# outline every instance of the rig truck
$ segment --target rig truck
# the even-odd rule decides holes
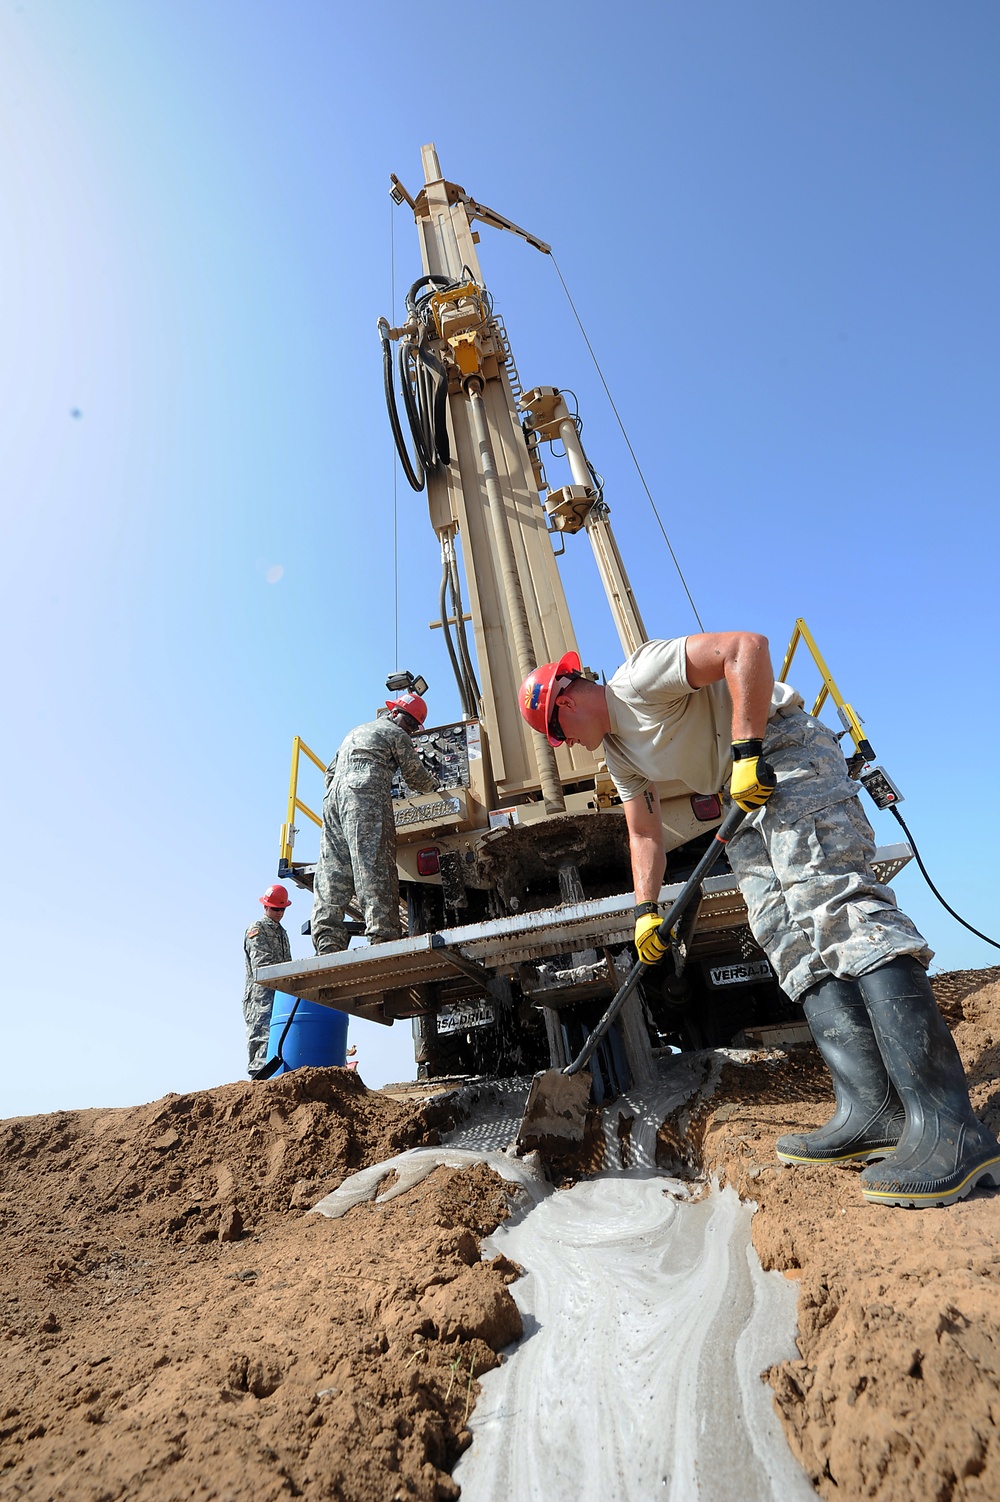
[[[479,269],[477,222],[519,235],[545,254],[551,248],[443,177],[433,145],[422,148],[424,186],[414,198],[393,175],[392,198],[413,210],[423,270],[408,291],[403,325],[379,321],[389,422],[406,480],[425,494],[442,561],[436,606],[462,709],[461,720],[425,729],[415,743],[444,790],[444,797],[393,788],[404,939],[260,970],[257,979],[278,989],[382,1024],[412,1021],[419,1077],[523,1074],[569,1062],[634,962],[632,882],[624,814],[599,756],[579,746],[554,749],[521,718],[517,692],[529,670],[578,646],[557,565],[569,539],[585,534],[593,552],[624,657],[649,638],[613,534],[601,479],[583,449],[580,417],[558,386],[523,388],[505,327]],[[740,892],[731,874],[712,876],[675,937],[669,960],[649,971],[592,1063],[597,1102],[648,1079],[657,1052],[746,1042],[768,1043],[809,1037],[801,1010],[786,999],[750,933]],[[717,796],[661,798],[668,863],[662,901],[669,901],[700,856],[724,813]],[[325,764],[296,736],[278,875],[310,890],[315,866],[295,857],[296,817],[322,822],[298,794],[302,757]],[[803,621],[798,622],[780,674],[785,676],[799,641],[811,650],[823,683],[814,711],[832,696],[858,766],[874,757],[858,717],[839,693]],[[911,856],[906,845],[878,851],[880,877],[889,880]],[[392,691],[423,686],[407,672],[386,680]]]

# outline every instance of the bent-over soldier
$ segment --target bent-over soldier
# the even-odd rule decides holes
[[[603,686],[585,678],[575,652],[535,670],[522,685],[521,713],[554,746],[579,743],[594,751],[601,747],[621,797],[629,835],[636,903],[635,945],[643,962],[663,959],[658,901],[665,863],[660,793],[724,793],[749,813],[727,850],[747,905],[750,926],[787,995],[801,1002],[818,1047],[833,1078],[837,1109],[819,1131],[791,1134],[778,1139],[778,1157],[789,1163],[867,1162],[859,1181],[868,1201],[914,1207],[951,1204],[982,1182],[1000,1185],[1000,1145],[973,1113],[960,1057],[925,974],[933,952],[873,870],[874,836],[834,733],[807,712],[794,688],[774,681],[766,639],[754,632],[725,632],[646,642]]]

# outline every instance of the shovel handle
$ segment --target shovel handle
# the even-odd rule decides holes
[[[729,841],[746,817],[746,811],[734,803],[657,930],[658,936],[664,945],[669,945],[672,930],[700,889],[701,884],[721,856]],[[561,1071],[567,1075],[576,1074],[586,1066],[598,1045],[613,1023],[644,972],[651,967],[638,959],[625,981],[608,1006],[606,1011],[587,1039],[579,1055]]]

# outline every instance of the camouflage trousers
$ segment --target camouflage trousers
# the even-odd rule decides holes
[[[248,1073],[252,1074],[264,1065],[268,1057],[268,1042],[275,991],[255,984],[249,987],[243,999],[243,1009],[246,1026],[248,1057]]]
[[[374,942],[401,937],[398,875],[395,859],[395,831],[389,787],[364,791],[351,787],[347,778],[336,776],[324,799],[320,853],[315,875],[311,932],[316,954],[335,953],[348,948],[349,936],[344,926],[345,907],[355,895],[365,919],[367,937]]]
[[[763,752],[777,775],[777,787],[764,808],[750,815],[728,845],[728,856],[746,901],[751,931],[765,952],[785,993],[794,1001],[826,978],[854,979],[906,954],[928,967],[933,954],[911,920],[898,908],[891,888],[879,882],[873,870],[874,834],[857,797],[858,785],[848,776],[844,757],[833,731],[798,709],[769,721]]]

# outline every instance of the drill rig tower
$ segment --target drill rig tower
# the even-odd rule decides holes
[[[426,729],[415,741],[446,794],[417,796],[398,786],[394,800],[400,891],[406,906],[407,938],[260,971],[263,983],[381,1023],[412,1018],[421,1073],[516,1073],[568,1062],[632,964],[633,892],[624,815],[599,757],[580,746],[553,748],[524,722],[518,700],[521,682],[534,667],[578,646],[556,562],[567,538],[584,531],[591,544],[624,657],[648,638],[611,528],[602,483],[583,449],[579,419],[555,385],[523,390],[502,318],[495,309],[479,264],[477,223],[519,235],[543,254],[550,248],[443,177],[434,146],[422,148],[424,185],[414,198],[394,175],[391,196],[414,212],[423,271],[407,291],[405,322],[378,321],[389,419],[404,475],[415,490],[426,489],[429,518],[442,550],[437,608],[462,706],[461,721]],[[711,878],[676,940],[671,964],[652,970],[593,1060],[597,1098],[648,1077],[653,1048],[727,1043],[749,1023],[794,1024],[798,1012],[783,996],[748,930],[743,900],[732,877]],[[723,813],[718,797],[660,798],[671,883],[690,873]],[[295,809],[317,818],[298,798],[295,757],[279,874],[309,888],[314,868],[293,858]],[[552,486],[542,456],[558,443],[568,482]],[[665,902],[680,889],[675,883],[660,893]]]

